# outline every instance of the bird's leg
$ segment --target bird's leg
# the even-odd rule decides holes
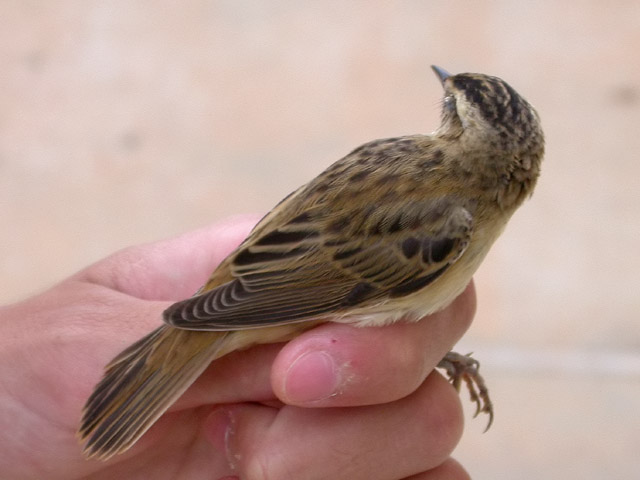
[[[489,415],[489,420],[485,432],[489,429],[493,421],[493,405],[490,399],[484,379],[479,373],[479,362],[470,356],[472,354],[462,355],[450,350],[436,367],[444,369],[450,382],[458,392],[460,391],[461,381],[464,381],[470,393],[471,401],[476,404],[476,411],[474,417],[481,413],[485,413]]]

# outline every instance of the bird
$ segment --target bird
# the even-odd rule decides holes
[[[214,269],[209,279],[192,297],[174,303],[163,312],[164,324],[117,355],[105,368],[105,373],[84,406],[78,434],[85,457],[105,460],[130,448],[215,359],[253,345],[286,341],[315,326],[332,321],[363,327],[383,326],[397,321],[414,322],[449,305],[463,290],[516,209],[533,193],[544,154],[544,136],[537,111],[502,78],[478,73],[451,74],[438,66],[431,66],[443,86],[440,126],[430,134],[418,134],[380,139],[363,144],[286,197],[259,221],[244,241]],[[489,426],[493,418],[493,407],[476,359],[450,351],[439,363],[457,390],[464,381],[479,412],[489,413]]]

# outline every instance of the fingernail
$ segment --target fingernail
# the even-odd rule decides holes
[[[227,410],[220,408],[211,413],[208,417],[205,430],[207,438],[216,449],[225,454],[227,454],[229,437],[232,432],[232,426],[233,422],[230,414]]]
[[[209,415],[206,425],[206,436],[213,446],[225,455],[231,471],[237,470],[237,465],[240,458],[239,454],[234,454],[232,450],[232,442],[235,431],[235,420],[232,412],[224,408],[220,408]]]
[[[293,403],[307,403],[322,400],[336,394],[339,383],[339,372],[332,357],[326,353],[321,351],[312,351],[302,355],[295,360],[289,368],[286,377],[284,387],[284,392],[287,400]]]

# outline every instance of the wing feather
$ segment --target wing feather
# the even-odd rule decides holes
[[[384,209],[375,210],[372,219],[376,233],[371,234],[371,224],[336,232],[330,218],[319,211],[298,213],[294,219],[276,230],[260,231],[258,235],[245,241],[232,258],[233,280],[175,304],[165,311],[164,318],[167,323],[178,328],[202,330],[229,330],[270,326],[301,321],[331,313],[338,313],[354,306],[366,306],[382,299],[392,299],[412,294],[433,282],[463,253],[471,235],[471,214],[456,203],[439,200],[414,204],[408,211],[386,205]]]

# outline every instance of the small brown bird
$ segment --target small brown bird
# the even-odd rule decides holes
[[[193,297],[174,304],[163,313],[165,324],[123,351],[107,365],[105,374],[86,404],[79,432],[86,456],[106,459],[131,447],[215,358],[256,344],[282,342],[325,321],[344,322],[359,326],[379,326],[398,321],[415,321],[450,304],[463,290],[518,206],[533,192],[544,151],[543,133],[535,109],[504,81],[496,77],[468,73],[453,75],[433,66],[444,88],[441,126],[432,135],[415,135],[377,140],[362,145],[285,198],[257,224],[245,241],[216,268],[207,282]],[[475,359],[450,352],[440,363],[457,389],[465,381],[478,408],[492,416],[493,410]]]

